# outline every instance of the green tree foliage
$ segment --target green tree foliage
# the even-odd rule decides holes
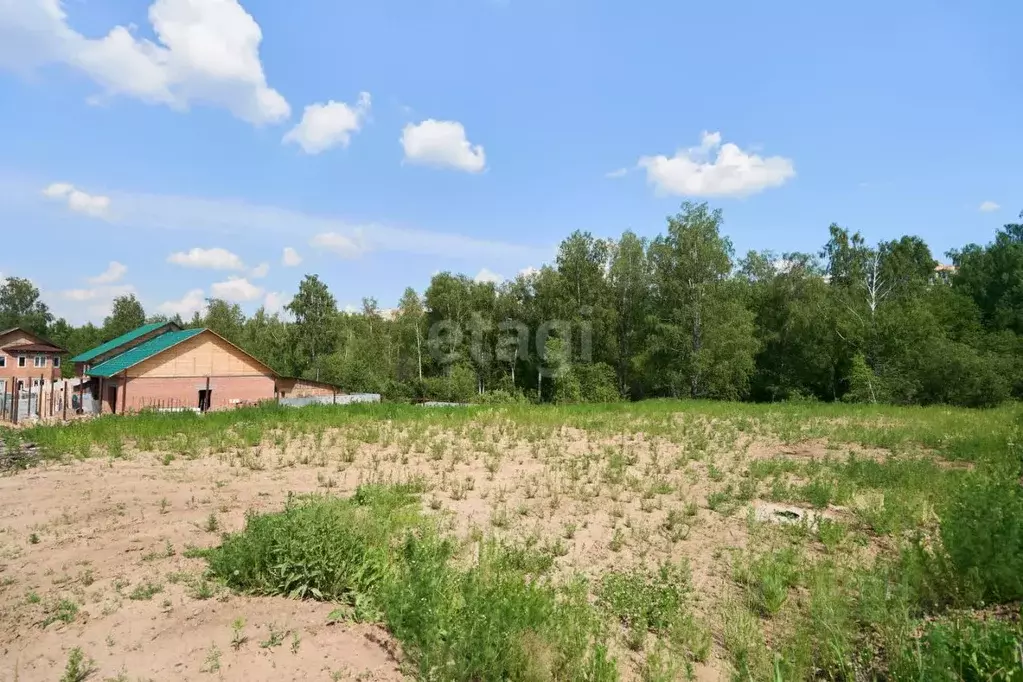
[[[298,292],[286,308],[295,318],[295,329],[294,342],[302,358],[301,367],[304,373],[311,373],[314,378],[319,379],[321,371],[320,359],[331,351],[336,341],[335,327],[337,314],[336,301],[326,285],[315,275],[307,275],[300,284]]]
[[[0,330],[16,327],[20,327],[37,334],[44,334],[53,319],[48,307],[41,299],[39,289],[26,279],[15,277],[8,277],[0,287]]]
[[[379,392],[389,399],[501,403],[528,400],[563,403],[598,402],[664,396],[770,401],[803,400],[990,406],[1010,398],[1023,399],[1023,224],[1005,225],[987,245],[970,244],[949,254],[958,270],[939,269],[927,243],[911,234],[871,244],[859,233],[832,223],[819,253],[751,252],[736,260],[731,242],[722,232],[723,214],[704,203],[684,203],[660,235],[644,238],[629,230],[612,240],[577,230],[562,240],[551,263],[496,285],[447,271],[434,275],[422,295],[407,287],[393,310],[368,297],[358,311],[340,312],[328,286],[314,274],[305,277],[284,312],[274,315],[261,308],[248,317],[238,305],[214,299],[189,324],[209,327],[281,373],[334,382],[345,390]],[[147,317],[135,296],[120,297],[101,328],[55,320],[31,281],[10,277],[0,288],[0,328],[24,326],[77,353],[141,324]]]
[[[113,301],[110,315],[105,318],[103,326],[103,337],[113,339],[139,327],[146,323],[146,315],[142,305],[134,294],[129,294],[117,297]]]

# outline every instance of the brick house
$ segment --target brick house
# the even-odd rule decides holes
[[[46,387],[61,377],[61,358],[67,351],[49,340],[21,328],[13,328],[0,331],[0,395],[4,395],[16,388],[25,390],[38,389],[41,383]]]
[[[94,411],[101,413],[119,413],[151,409],[189,409],[201,411],[225,409],[274,399],[301,386],[308,391],[337,391],[334,387],[324,384],[309,386],[300,380],[282,377],[262,362],[209,329],[182,329],[171,323],[146,325],[71,359],[84,379],[81,390],[88,391],[94,402]]]

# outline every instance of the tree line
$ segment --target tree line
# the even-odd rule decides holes
[[[817,253],[750,252],[738,259],[722,228],[722,212],[687,201],[658,236],[647,240],[628,230],[617,239],[601,239],[577,230],[561,243],[554,263],[497,285],[446,272],[435,275],[422,295],[408,287],[394,310],[384,311],[369,297],[357,313],[339,310],[334,296],[318,275],[306,275],[283,316],[261,309],[247,317],[238,305],[214,298],[190,320],[175,319],[181,326],[207,326],[284,374],[331,382],[350,392],[377,392],[393,400],[596,402],[663,396],[762,401],[807,400],[986,406],[1023,396],[1023,224],[1007,224],[986,245],[970,244],[947,254],[952,266],[939,266],[925,241],[913,235],[869,245],[861,235],[832,223],[825,245]],[[9,277],[0,289],[0,329],[22,325],[77,353],[152,320],[134,295],[119,297],[102,325],[73,326],[53,316],[30,280]]]

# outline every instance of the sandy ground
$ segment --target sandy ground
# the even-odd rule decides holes
[[[447,518],[453,533],[475,532],[558,546],[557,572],[596,575],[616,567],[684,560],[692,567],[693,610],[710,624],[716,616],[716,604],[731,590],[730,556],[746,546],[748,521],[742,508],[729,514],[708,508],[708,495],[734,479],[737,464],[778,451],[761,443],[734,444],[727,461],[686,452],[679,445],[636,436],[606,441],[564,428],[546,439],[520,440],[518,436],[496,434],[470,439],[463,434],[428,433],[413,445],[397,431],[369,444],[344,433],[297,439],[240,452],[206,453],[195,459],[131,452],[126,459],[97,458],[68,464],[50,464],[0,477],[0,682],[59,680],[72,648],[80,647],[97,668],[92,680],[383,680],[403,678],[394,643],[381,628],[326,622],[331,605],[277,598],[249,598],[231,594],[203,580],[204,560],[184,557],[186,547],[216,545],[221,532],[241,529],[246,511],[280,510],[290,492],[351,493],[359,483],[422,477],[431,487],[423,497],[424,510]],[[695,668],[696,680],[726,680],[728,667],[719,641],[714,641],[709,659]],[[799,458],[826,456],[823,446],[810,446],[790,454]],[[624,654],[625,678],[633,677],[637,663]],[[669,514],[686,521],[668,529]]]

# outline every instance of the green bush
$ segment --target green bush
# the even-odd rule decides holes
[[[1023,599],[1023,489],[1015,479],[991,475],[979,475],[965,480],[942,513],[940,531],[943,546],[952,572],[969,601],[989,603],[1002,603]]]
[[[482,545],[478,561],[467,567],[455,558],[456,544],[441,536],[419,511],[416,486],[361,487],[352,499],[317,497],[292,500],[281,513],[249,516],[244,531],[225,537],[221,546],[205,552],[211,571],[232,588],[246,592],[339,601],[354,607],[355,617],[381,620],[401,643],[404,653],[418,669],[420,678],[443,681],[576,680],[611,682],[617,679],[617,667],[608,655],[597,611],[588,603],[585,583],[556,586],[527,572],[536,568],[537,561],[524,561],[521,551],[490,542]]]
[[[908,642],[893,663],[891,679],[924,680],[939,682],[1020,682],[1023,678],[1023,663],[1020,658],[1023,647],[1023,632],[1019,624],[996,620],[985,621],[970,617],[956,617],[928,623],[919,638]]]

